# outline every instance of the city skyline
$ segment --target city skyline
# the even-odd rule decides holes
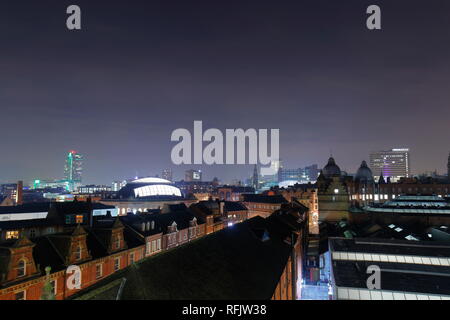
[[[313,1],[291,0],[135,0],[130,2],[83,0],[3,0],[0,18],[0,300],[117,301],[142,301],[154,311],[177,318],[270,318],[287,314],[285,300],[322,301],[324,305],[345,301],[450,300],[450,133],[449,129],[450,73],[450,0],[317,0]],[[304,305],[289,303],[298,316]]]
[[[82,164],[84,161],[84,156],[76,151],[70,149],[66,154],[64,169],[64,174],[60,176],[46,177],[40,177],[36,176],[29,180],[19,179],[8,181],[0,181],[0,183],[13,183],[17,180],[25,181],[27,185],[29,181],[30,186],[35,182],[44,179],[59,181],[64,181],[73,180],[79,184],[88,185],[94,184],[103,185],[108,185],[113,184],[118,181],[129,180],[146,177],[159,177],[173,181],[177,181],[186,180],[186,174],[193,171],[200,170],[200,177],[199,181],[212,181],[215,177],[225,184],[232,184],[236,181],[240,181],[244,184],[246,180],[250,181],[254,175],[253,171],[255,167],[252,165],[241,165],[239,166],[251,167],[253,173],[248,173],[246,176],[240,177],[233,176],[230,180],[226,181],[217,175],[211,176],[211,172],[193,168],[213,167],[214,165],[209,166],[199,165],[191,165],[171,166],[177,168],[175,171],[175,176],[173,170],[167,167],[162,169],[158,172],[157,170],[153,170],[146,173],[141,173],[135,170],[135,175],[126,176],[103,182],[94,181],[85,183],[79,183],[86,178],[82,173]],[[67,175],[68,173],[68,162],[72,155],[76,155],[80,160],[77,161],[78,172],[77,179],[69,179]],[[450,154],[449,153],[445,163],[447,171],[431,171],[415,172],[414,170],[410,171],[409,176],[403,175],[398,176],[397,179],[401,177],[411,177],[426,174],[433,172],[444,176],[448,173]],[[286,175],[286,170],[290,171],[295,170],[304,170],[311,166],[317,165],[319,172],[326,164],[321,165],[319,161],[304,167],[298,166],[294,166],[288,167],[284,165],[284,161],[280,160],[282,168],[285,170],[284,175]],[[371,159],[374,154],[389,154],[393,151],[402,152],[406,150],[409,155],[409,148],[403,149],[394,148],[386,151],[382,150],[374,151],[369,154],[367,159]],[[359,165],[352,170],[347,170],[343,167],[343,171],[351,175],[356,175]],[[373,176],[379,178],[381,172],[375,171]],[[384,173],[385,178],[389,176],[385,171]],[[167,173],[173,179],[168,179]],[[329,157],[335,157],[331,153]],[[86,181],[90,181],[89,176]],[[283,180],[293,179],[287,178]],[[373,168],[371,170],[378,170]],[[408,165],[410,165],[408,159]],[[411,170],[410,166],[408,170]]]
[[[73,148],[85,155],[84,182],[105,184],[126,177],[160,174],[163,169],[170,168],[178,178],[188,169],[202,169],[207,180],[216,176],[226,181],[251,176],[253,165],[171,166],[170,151],[174,144],[169,137],[175,128],[191,128],[193,120],[202,120],[208,128],[280,128],[280,157],[288,168],[302,167],[315,163],[323,167],[331,152],[344,171],[354,172],[371,151],[406,146],[410,148],[413,174],[428,171],[446,172],[446,159],[449,151],[447,126],[449,54],[447,19],[450,4],[440,1],[423,5],[420,1],[396,2],[380,1],[383,11],[383,30],[370,32],[365,26],[367,1],[297,3],[286,1],[275,7],[267,2],[211,3],[200,0],[193,5],[176,1],[172,3],[136,1],[132,7],[110,2],[107,6],[89,1],[77,1],[83,12],[83,28],[75,32],[68,31],[65,25],[67,1],[30,3],[17,0],[0,13],[1,41],[3,48],[1,52],[0,105],[3,112],[0,122],[1,133],[12,136],[3,142],[4,153],[0,160],[0,182],[62,177],[61,156]]]

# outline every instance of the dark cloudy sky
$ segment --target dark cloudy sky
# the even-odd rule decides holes
[[[66,150],[75,149],[86,155],[84,178],[86,183],[109,183],[113,180],[137,175],[160,174],[161,169],[171,167],[178,179],[189,166],[178,167],[171,164],[171,132],[177,128],[192,128],[193,120],[203,120],[205,128],[280,128],[280,155],[286,167],[298,167],[316,163],[323,166],[331,151],[342,169],[354,172],[370,151],[395,147],[410,147],[413,173],[436,169],[443,173],[450,148],[449,138],[450,58],[450,2],[446,0],[399,1],[329,0],[292,1],[234,0],[88,1],[2,0],[0,6],[0,130],[1,137],[0,182],[62,177]],[[222,166],[202,166],[206,178],[217,176],[226,181],[252,174],[251,166]],[[366,7],[376,3],[382,8],[382,31],[370,31],[365,28]],[[68,31],[65,25],[66,7],[71,4],[80,5],[82,12],[82,31]]]

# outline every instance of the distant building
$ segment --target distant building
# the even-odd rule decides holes
[[[72,150],[68,152],[65,162],[64,175],[65,180],[69,182],[69,190],[71,191],[75,189],[82,181],[83,161],[83,156],[79,153]]]
[[[191,194],[206,194],[204,193],[212,194],[214,191],[216,187],[216,183],[213,181],[185,181],[181,180],[183,181],[178,181],[174,183],[175,186],[180,189],[183,195],[187,196]]]
[[[248,216],[248,210],[241,202],[207,200],[209,201],[200,201],[191,205],[189,208],[199,220],[206,222],[206,233],[208,234],[247,220]]]
[[[399,149],[393,149],[386,151],[371,152],[370,157],[370,168],[372,171],[373,175],[378,176],[382,175],[386,178],[390,178],[393,182],[403,177],[409,178],[411,174],[410,165],[410,157],[408,148],[403,148]]]
[[[322,170],[317,180],[318,196],[319,220],[322,221],[338,221],[348,216],[348,210],[350,206],[350,197],[348,187],[348,180],[352,181],[352,177],[348,177],[339,167],[336,163],[333,157],[330,157],[327,164]]]
[[[99,201],[104,204],[116,206],[118,209],[120,215],[125,215],[128,213],[146,212],[155,209],[161,209],[166,204],[174,204],[185,203],[188,205],[193,202],[198,201],[194,198],[188,198],[184,196],[179,188],[168,180],[154,177],[147,177],[134,180],[129,182],[117,192],[108,195]]]
[[[112,191],[115,192],[119,191],[122,188],[130,181],[124,180],[120,180],[122,181],[114,181],[112,184]]]
[[[278,173],[279,177],[278,182],[282,183],[285,181],[291,181],[299,183],[306,183],[310,182],[313,183],[316,181],[320,171],[318,168],[317,164],[313,164],[304,168],[290,169],[284,168],[280,168]]]
[[[219,200],[234,201],[240,201],[241,197],[241,195],[246,194],[252,194],[256,193],[254,187],[234,186],[229,186],[225,185],[223,186],[217,187],[216,192],[217,197]]]
[[[54,189],[61,188],[66,190],[70,190],[71,186],[73,185],[72,181],[64,180],[49,179],[47,180],[39,179],[35,179],[33,182],[32,189],[46,189],[50,188]]]
[[[112,187],[104,185],[87,185],[83,186],[80,186],[78,189],[78,193],[81,194],[100,194],[113,191],[112,190]]]
[[[185,181],[188,182],[198,181],[202,181],[202,174],[201,170],[195,170],[191,169],[185,171]]]
[[[164,169],[162,172],[162,176],[161,174],[162,179],[165,179],[169,181],[173,181],[173,177],[172,170],[170,169]]]
[[[18,187],[17,183],[8,183],[6,184],[1,184],[0,187],[0,195],[2,195],[4,197],[9,199],[14,202],[16,200],[17,194],[17,187]]]
[[[268,217],[275,211],[280,209],[282,205],[289,202],[281,195],[275,195],[253,194],[241,194],[241,200],[246,207],[247,207],[249,211],[248,215],[250,219],[251,218],[256,216],[260,216],[264,218]]]

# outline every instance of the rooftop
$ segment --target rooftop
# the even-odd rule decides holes
[[[273,195],[253,194],[243,194],[243,202],[265,203],[276,204],[287,203],[288,201],[281,195]]]
[[[332,266],[334,282],[338,288],[338,296],[349,295],[351,290],[339,291],[339,288],[355,288],[359,290],[353,290],[354,297],[346,297],[352,299],[362,299],[362,294],[368,295],[367,299],[370,299],[371,292],[378,291],[384,295],[399,295],[400,298],[405,299],[405,293],[436,295],[439,300],[442,294],[450,299],[450,245],[442,243],[417,241],[413,243],[407,241],[397,240],[330,238],[329,242],[333,261]],[[381,273],[381,290],[367,290],[368,267],[374,265],[379,266]]]
[[[91,290],[99,289],[120,278],[127,279],[122,295],[122,299],[271,299],[291,252],[290,245],[283,241],[283,236],[279,232],[280,225],[276,225],[269,220],[260,217],[256,217],[241,223],[209,235],[188,244],[146,259],[116,274],[95,286]]]

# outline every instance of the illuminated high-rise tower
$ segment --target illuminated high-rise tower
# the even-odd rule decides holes
[[[409,148],[405,148],[397,149],[399,148],[386,151],[371,152],[370,157],[370,168],[374,176],[380,176],[382,173],[385,178],[389,177],[391,181],[395,181],[402,177],[410,177],[410,163]]]
[[[64,175],[66,180],[74,183],[81,182],[82,178],[82,170],[83,156],[77,152],[72,150],[67,154],[65,165]]]

